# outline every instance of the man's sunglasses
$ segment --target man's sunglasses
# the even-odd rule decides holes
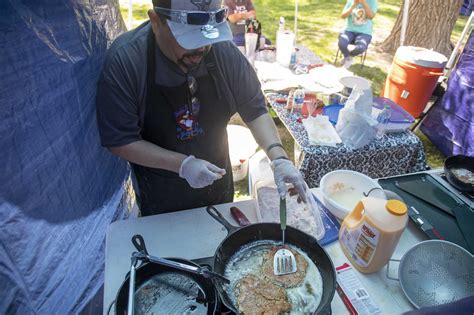
[[[228,7],[223,8],[213,11],[191,11],[173,10],[165,8],[159,7],[154,7],[154,10],[158,13],[169,17],[171,21],[183,24],[198,25],[215,24],[219,24],[226,21],[228,13]]]

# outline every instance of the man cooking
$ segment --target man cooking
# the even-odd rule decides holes
[[[288,159],[272,119],[268,114],[259,82],[253,69],[237,48],[230,42],[232,35],[226,20],[227,9],[221,7],[219,0],[153,0],[153,9],[148,12],[150,20],[117,38],[109,49],[98,84],[97,97],[97,117],[101,141],[112,153],[130,162],[135,176],[135,188],[141,215],[151,215],[233,201],[234,192],[226,129],[230,116],[238,112],[253,134],[258,144],[265,149],[272,165],[280,195],[286,194],[285,182],[293,184],[302,195],[304,183],[301,175]]]

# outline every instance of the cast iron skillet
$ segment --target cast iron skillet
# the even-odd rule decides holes
[[[214,258],[214,266],[213,271],[223,275],[227,262],[233,254],[237,252],[245,244],[259,240],[268,240],[281,241],[282,235],[280,224],[274,223],[261,223],[253,224],[240,228],[233,226],[212,206],[208,206],[206,209],[209,214],[226,228],[229,234],[227,236],[217,248]],[[297,229],[287,226],[286,233],[286,239],[287,243],[294,245],[304,251],[315,264],[321,273],[323,284],[323,292],[320,304],[313,314],[331,314],[330,305],[334,295],[336,279],[335,270],[331,260],[325,251],[319,244],[315,238]],[[222,302],[233,312],[238,313],[238,312],[224,289],[218,286],[217,288]]]
[[[145,263],[136,269],[135,286],[136,290],[144,283],[156,275],[168,272],[181,273],[193,279],[203,291],[203,296],[198,297],[200,301],[197,303],[207,303],[207,315],[217,314],[220,303],[218,299],[218,294],[211,280],[205,278],[199,275],[176,270],[172,268],[152,263]],[[122,284],[118,292],[115,302],[116,315],[122,315],[127,314],[129,289],[129,275],[128,273],[125,280]],[[179,258],[167,258],[167,259],[199,267],[200,266],[191,261]],[[148,254],[144,241],[141,238],[141,250],[146,254]],[[157,297],[150,294],[149,300],[152,301]]]
[[[452,171],[453,168],[463,168],[468,170],[474,173],[474,157],[463,155],[456,155],[449,157],[445,160],[444,165],[445,174],[447,179],[449,183],[457,189],[464,192],[474,192],[474,185],[461,181]]]

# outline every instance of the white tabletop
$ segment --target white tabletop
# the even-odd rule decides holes
[[[109,305],[114,299],[130,267],[130,256],[135,250],[131,242],[131,237],[136,234],[142,234],[150,254],[163,257],[179,257],[187,259],[193,259],[213,256],[215,251],[220,243],[227,235],[225,228],[216,221],[206,212],[205,207],[189,210],[115,222],[110,225],[107,232],[105,266],[104,309],[104,315]],[[379,272],[371,274],[363,274],[354,269],[365,288],[382,312],[382,314],[400,314],[414,308],[405,296],[398,282],[386,278],[386,265]],[[392,258],[399,259],[414,245],[426,238],[410,220],[408,227],[403,234]],[[215,206],[226,219],[236,225],[230,214],[230,206],[236,206],[243,211],[252,223],[256,223],[257,219],[253,200],[237,202]],[[349,262],[342,251],[338,241],[324,247],[336,267]],[[336,292],[331,305],[333,314],[350,314]],[[397,265],[390,267],[391,275],[397,275]],[[318,197],[320,189],[311,189]]]

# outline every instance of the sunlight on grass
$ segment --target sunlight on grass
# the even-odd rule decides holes
[[[234,202],[237,201],[244,200],[249,198],[250,193],[248,189],[248,176],[245,177],[245,178],[239,181],[235,182],[234,183]]]
[[[151,2],[150,0],[150,4],[133,4],[132,7],[132,12],[133,20],[130,29],[132,29],[136,27],[148,19],[148,15],[147,13],[150,8],[152,8]],[[123,19],[127,24],[128,22],[128,5],[121,5],[120,9]]]
[[[443,167],[445,158],[446,158],[431,142],[421,131],[422,130],[416,129],[415,134],[419,137],[423,144],[425,151],[425,152],[427,163],[432,169]]]
[[[385,72],[378,67],[363,66],[360,64],[354,64],[348,69],[357,75],[365,78],[372,82],[372,89],[374,96],[379,96],[381,92],[383,86],[384,86],[387,75]]]
[[[459,39],[464,28],[466,24],[469,17],[467,16],[459,16],[457,20],[453,31],[451,37],[453,44],[456,44]]]

